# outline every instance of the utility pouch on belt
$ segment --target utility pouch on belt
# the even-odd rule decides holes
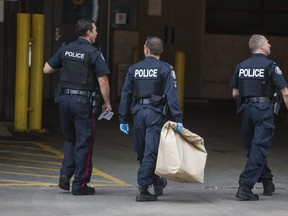
[[[242,97],[239,95],[237,95],[236,98],[236,107],[237,109],[241,107],[240,106],[242,105]]]
[[[150,99],[150,103],[151,105],[156,107],[161,105],[162,103],[162,96],[156,95],[151,95]]]
[[[274,107],[273,111],[274,115],[278,115],[281,107],[282,102],[282,98],[280,94],[276,92],[274,94]]]
[[[60,83],[57,83],[55,87],[55,90],[54,95],[55,93],[54,97],[54,101],[55,103],[59,103],[59,99],[61,94],[62,94],[62,88]]]
[[[130,111],[132,112],[133,109],[135,105],[136,101],[136,100],[137,99],[133,98],[130,106]]]
[[[93,114],[97,113],[97,111],[99,106],[100,94],[99,96],[98,92],[94,91],[92,93],[91,91],[90,100],[90,105],[92,109],[92,113],[95,113]]]
[[[237,95],[235,99],[236,101],[236,114],[240,113],[243,109],[244,107],[244,102],[243,104],[244,99],[239,95],[238,96]]]

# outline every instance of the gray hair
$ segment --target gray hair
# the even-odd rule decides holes
[[[255,52],[266,39],[265,36],[257,34],[255,34],[251,36],[249,40],[249,49],[250,49],[252,53]]]
[[[161,38],[152,36],[148,36],[146,42],[146,47],[150,50],[151,54],[156,55],[161,55],[161,54],[163,51],[163,42]]]

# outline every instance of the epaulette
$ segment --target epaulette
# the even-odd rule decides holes
[[[170,69],[168,70],[173,70],[173,66],[166,62],[164,62],[164,65],[168,67]]]
[[[102,50],[100,46],[98,44],[94,43],[93,45],[92,43],[93,47],[94,47],[98,50],[101,51]]]

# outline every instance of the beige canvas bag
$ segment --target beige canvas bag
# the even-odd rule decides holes
[[[176,122],[168,121],[164,125],[161,131],[156,167],[155,172],[158,175],[174,181],[183,182],[200,183],[204,183],[204,171],[206,163],[207,158],[207,154],[206,150],[204,146],[204,142],[203,138],[196,134],[191,132],[187,129],[184,128],[181,134],[175,131],[177,124]]]

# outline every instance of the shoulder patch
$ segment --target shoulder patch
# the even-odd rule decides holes
[[[173,79],[176,79],[176,74],[174,70],[172,70],[171,73],[171,75]]]
[[[105,59],[102,53],[101,52],[101,57],[105,62]]]
[[[275,68],[275,73],[279,75],[282,75],[282,73],[281,69],[277,66]]]

